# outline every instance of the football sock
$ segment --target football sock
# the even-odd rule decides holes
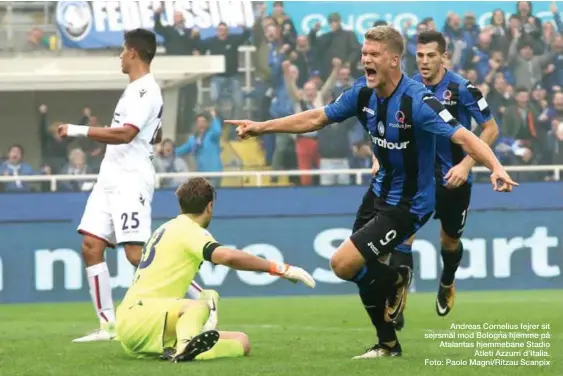
[[[176,325],[176,334],[178,345],[178,353],[184,350],[185,346],[192,337],[200,333],[202,328],[209,316],[209,307],[205,304],[198,303],[200,304],[193,304],[188,307],[182,316],[178,318]]]
[[[384,318],[384,314],[386,307],[386,298],[387,294],[383,291],[379,290],[379,291],[364,285],[365,286],[358,286],[361,300],[368,315],[377,332],[378,339],[378,343],[388,343],[397,340],[394,324],[385,322]]]
[[[220,339],[214,347],[208,351],[207,351],[195,357],[196,360],[208,360],[220,358],[231,358],[240,357],[244,356],[244,348],[241,342],[233,339]]]
[[[364,265],[351,281],[356,283],[358,286],[369,285],[373,288],[386,290],[390,286],[394,286],[399,276],[397,269],[377,260],[372,262],[368,265]]]
[[[201,293],[204,290],[194,281],[192,281],[192,282],[188,288],[187,292],[185,296],[187,299],[198,300],[199,300]]]
[[[106,322],[111,324],[115,323],[115,313],[112,298],[112,290],[110,280],[110,276],[107,264],[104,262],[86,268],[91,298],[99,320],[102,325],[106,326]]]
[[[391,255],[390,266],[393,267],[397,267],[403,265],[407,266],[413,269],[413,264],[412,246],[403,244],[401,244],[395,248],[395,252]]]
[[[458,268],[460,263],[463,256],[463,244],[460,242],[458,249],[454,251],[448,251],[442,248],[441,253],[443,264],[443,269],[441,277],[441,283],[446,286],[450,286],[454,282],[455,274]]]

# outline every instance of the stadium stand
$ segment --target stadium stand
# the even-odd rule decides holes
[[[314,106],[322,106],[335,98],[361,74],[358,34],[345,28],[340,13],[326,14],[327,24],[315,23],[307,33],[302,33],[282,2],[243,2],[241,27],[231,28],[222,25],[206,30],[194,26],[187,28],[188,22],[180,12],[173,15],[169,6],[150,10],[155,16],[155,31],[164,39],[155,62],[155,72],[165,90],[165,137],[179,148],[191,137],[198,138],[212,126],[215,111],[221,129],[220,148],[210,150],[205,144],[184,154],[163,154],[162,147],[156,150],[162,173],[230,173],[219,181],[222,186],[262,186],[363,183],[361,176],[369,174],[370,156],[364,153],[368,141],[354,121],[304,136],[268,135],[258,140],[238,141],[231,128],[222,126],[222,118],[245,117],[262,120],[286,115]],[[83,27],[94,27],[79,22],[85,11],[96,17],[95,9],[66,9],[56,2],[0,2],[0,71],[2,124],[0,143],[0,173],[4,182],[1,189],[7,191],[52,190],[89,190],[92,184],[62,184],[73,176],[95,174],[103,154],[102,146],[60,140],[53,131],[62,121],[99,126],[107,124],[125,81],[113,61],[119,52],[119,43],[85,49],[77,37],[69,42],[69,35]],[[471,79],[486,95],[501,129],[501,137],[495,147],[498,157],[515,172],[518,180],[559,180],[559,166],[563,149],[563,25],[556,4],[550,5],[550,18],[534,16],[523,2],[517,2],[510,17],[499,9],[491,9],[492,15],[481,24],[474,14],[447,13],[444,25],[437,25],[433,18],[422,18],[418,23],[406,22],[401,25],[407,48],[403,61],[406,72],[412,75],[416,69],[414,52],[417,32],[437,28],[447,36],[451,68]],[[323,179],[275,173],[281,170],[320,170],[317,174],[342,174],[344,179]],[[220,150],[220,164],[207,165],[202,158],[211,150]],[[48,182],[29,184],[23,175],[34,175],[29,180]],[[57,174],[72,176],[58,179]],[[247,18],[249,8],[254,16]]]

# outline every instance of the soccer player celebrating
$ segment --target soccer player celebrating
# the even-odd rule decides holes
[[[242,120],[226,121],[237,126],[237,134],[243,138],[269,133],[304,133],[320,129],[325,125],[357,116],[370,136],[374,153],[381,165],[359,209],[351,237],[342,243],[331,258],[331,267],[339,278],[355,282],[358,286],[361,299],[378,333],[378,343],[359,358],[401,355],[401,347],[397,339],[393,323],[404,309],[413,271],[407,266],[392,267],[385,264],[388,255],[400,244],[411,237],[430,217],[435,207],[435,191],[434,168],[436,135],[447,138],[459,145],[476,160],[483,163],[492,171],[491,182],[495,191],[510,191],[516,184],[506,172],[490,148],[457,122],[442,104],[420,83],[406,77],[401,70],[401,59],[404,49],[403,37],[397,30],[387,26],[378,26],[367,31],[362,49],[362,62],[366,75],[357,80],[353,87],[327,106],[278,119],[261,122]]]
[[[127,258],[136,267],[139,263],[143,246],[151,234],[151,201],[153,196],[155,173],[151,160],[153,145],[161,140],[161,118],[163,110],[163,101],[160,89],[154,77],[150,72],[150,64],[156,53],[156,39],[153,32],[137,28],[126,33],[123,49],[120,56],[122,72],[128,75],[130,82],[117,104],[110,128],[97,128],[69,124],[61,125],[58,130],[60,137],[86,137],[108,145],[100,170],[97,182],[89,197],[78,231],[83,236],[82,253],[85,262],[91,297],[100,322],[100,329],[74,341],[79,342],[110,340],[115,336],[115,316],[111,293],[110,276],[104,257],[105,247],[122,246],[125,250]]]
[[[176,192],[182,214],[159,227],[153,234],[146,246],[132,284],[117,311],[117,332],[122,345],[128,354],[138,357],[162,356],[175,362],[245,356],[250,350],[247,335],[239,332],[218,332],[214,330],[201,331],[217,301],[210,299],[210,305],[207,301],[183,299],[185,293],[204,260],[239,270],[267,272],[295,283],[300,282],[314,289],[315,282],[308,272],[300,268],[268,260],[220,245],[206,229],[212,220],[215,195],[214,187],[204,178],[194,178],[181,185]]]
[[[472,181],[471,170],[475,163],[474,159],[465,153],[461,147],[445,137],[438,137],[436,143],[437,179],[435,218],[441,221],[440,241],[443,266],[436,302],[436,311],[439,316],[446,316],[453,307],[455,294],[454,277],[463,255],[463,246],[460,240],[467,220]],[[418,35],[416,56],[419,73],[412,79],[421,82],[437,97],[451,114],[470,131],[472,117],[482,128],[481,139],[489,146],[493,144],[498,136],[498,126],[491,114],[488,104],[479,89],[463,77],[445,68],[446,54],[446,41],[442,33],[435,31],[425,31]],[[414,236],[404,244],[399,246],[391,258],[393,264],[413,265],[411,247]],[[404,319],[400,316],[397,323],[397,330],[404,325]]]

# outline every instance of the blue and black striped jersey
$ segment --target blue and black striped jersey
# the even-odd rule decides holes
[[[427,87],[441,102],[446,108],[462,125],[471,131],[471,118],[473,118],[480,126],[493,118],[486,100],[479,89],[466,79],[459,74],[446,70],[446,73],[441,81],[436,85]],[[444,177],[451,168],[459,163],[465,158],[466,154],[460,146],[452,142],[449,138],[439,137],[437,140],[436,162],[437,178],[445,185]],[[422,82],[422,78],[419,73],[412,77],[414,81]],[[468,177],[468,183],[472,182],[471,172]]]
[[[356,115],[371,137],[374,152],[380,163],[380,170],[372,182],[372,189],[377,196],[382,198],[390,205],[409,205],[411,213],[423,216],[433,211],[435,204],[435,174],[434,167],[436,148],[436,136],[450,138],[461,126],[440,102],[422,84],[403,75],[397,87],[389,98],[378,98],[374,90],[367,87],[365,77],[358,79],[352,88],[345,92],[334,102],[325,107],[325,113],[330,121],[338,122]]]

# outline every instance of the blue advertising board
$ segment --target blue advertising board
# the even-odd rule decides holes
[[[215,27],[221,22],[226,22],[233,32],[240,32],[240,24],[250,28],[255,21],[252,1],[145,1],[61,1],[57,2],[56,21],[65,47],[88,49],[95,49],[121,46],[123,42],[123,32],[139,27],[153,30],[154,24],[154,10],[163,5],[162,21],[164,25],[172,25],[174,10],[183,12],[186,28],[198,27],[203,38],[215,35]],[[420,1],[324,1],[321,8],[318,1],[289,1],[284,3],[286,13],[290,15],[300,34],[306,34],[319,21],[322,26],[322,33],[330,30],[327,20],[329,13],[336,12],[340,14],[345,28],[355,31],[361,41],[365,32],[375,21],[384,20],[399,29],[408,21],[412,22],[411,33],[419,21],[427,17],[433,17],[438,28],[442,28],[449,11],[462,15],[472,11],[481,25],[488,24],[492,11],[497,8],[509,14],[515,12],[516,2],[508,2],[458,1],[454,2]],[[533,13],[544,21],[552,20],[553,16],[549,10],[550,2],[533,2]],[[273,2],[267,2],[270,10]]]
[[[329,260],[338,245],[350,235],[355,212],[365,191],[364,186],[322,188],[220,189],[210,230],[221,243],[264,257],[302,266],[310,272],[318,283],[315,290],[293,285],[266,274],[236,271],[206,263],[202,265],[198,279],[205,286],[218,289],[223,296],[246,296],[354,293],[354,285],[337,279],[329,268]],[[464,236],[466,255],[457,275],[459,290],[563,288],[563,255],[559,241],[563,236],[563,183],[527,183],[511,194],[493,193],[489,185],[475,185],[472,208]],[[88,299],[88,287],[80,254],[80,236],[75,232],[87,198],[87,193],[5,194],[0,194],[0,302],[74,301]],[[440,252],[437,221],[431,221],[420,231],[414,246],[416,268],[414,285],[417,291],[434,291],[440,274]],[[108,250],[107,255],[116,300],[121,297],[130,283],[134,272],[123,252]],[[179,213],[173,191],[157,191],[153,202],[154,228]]]
[[[251,27],[254,23],[254,15],[251,1],[145,1],[58,1],[56,11],[56,20],[64,47],[87,49],[99,49],[122,46],[124,32],[137,28],[154,29],[154,10],[162,7],[161,20],[164,26],[173,25],[174,11],[180,11],[184,16],[186,28],[198,28],[203,39],[215,35],[215,27],[221,22],[225,22],[233,33],[241,32],[240,26]],[[163,38],[157,36],[159,43]]]

